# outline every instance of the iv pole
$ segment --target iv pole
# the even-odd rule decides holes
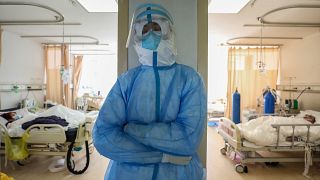
[[[64,65],[65,67],[64,61],[65,63],[65,56],[64,58],[65,53],[63,52],[65,52],[64,35],[65,34],[64,29],[64,22],[62,25],[62,34],[63,34],[62,38],[61,53],[61,67],[60,76],[61,80],[60,84],[61,82],[62,102],[65,107],[66,106],[65,95],[65,90],[64,86],[63,77],[62,77],[64,73],[65,69]]]

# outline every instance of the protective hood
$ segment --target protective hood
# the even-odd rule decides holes
[[[144,4],[137,7],[132,18],[130,30],[127,42],[127,48],[132,42],[138,55],[140,63],[144,65],[151,66],[157,65],[158,66],[166,66],[174,64],[176,60],[177,51],[175,45],[174,40],[173,21],[171,16],[169,12],[160,5],[156,4]],[[150,39],[144,39],[146,35],[142,34],[144,26],[149,23],[155,23],[159,25],[161,29],[160,42],[157,36],[147,37]],[[154,55],[155,51],[157,55],[157,63],[154,62]],[[147,33],[156,34],[151,32]]]

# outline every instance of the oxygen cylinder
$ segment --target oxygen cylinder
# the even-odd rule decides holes
[[[237,89],[236,90],[233,94],[232,99],[232,119],[236,124],[240,123],[240,94]]]
[[[264,99],[264,113],[267,114],[273,114],[275,110],[275,98],[271,91],[269,90],[267,94],[265,94]]]

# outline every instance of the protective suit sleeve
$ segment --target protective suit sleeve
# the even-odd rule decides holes
[[[149,124],[128,123],[125,128],[124,131],[137,140],[145,145],[153,147],[165,153],[176,155],[180,155],[185,156],[192,155],[197,149],[200,143],[202,137],[206,116],[207,106],[206,99],[206,95],[204,89],[204,85],[201,78],[198,74],[192,77],[192,81],[186,84],[181,96],[181,102],[179,112],[177,119],[171,122],[157,122]]]
[[[124,132],[123,128],[126,123],[126,109],[120,86],[118,81],[111,90],[100,111],[97,119],[94,126],[93,131],[93,142],[98,152],[102,155],[119,162],[138,163],[140,164],[157,163],[161,162],[162,157],[162,153],[137,141]]]

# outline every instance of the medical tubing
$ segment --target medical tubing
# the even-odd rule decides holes
[[[296,99],[297,99],[307,90],[311,88],[309,87],[308,87],[303,90],[301,92],[297,97]]]
[[[72,159],[72,153],[74,146],[75,142],[73,140],[69,146],[67,153],[67,158],[66,156],[67,163],[66,161],[67,167],[67,169],[72,173],[76,175],[79,175],[84,173],[88,168],[90,163],[90,159],[89,146],[88,141],[85,141],[86,160],[86,163],[84,168],[80,170],[76,170],[75,168],[75,164]]]

